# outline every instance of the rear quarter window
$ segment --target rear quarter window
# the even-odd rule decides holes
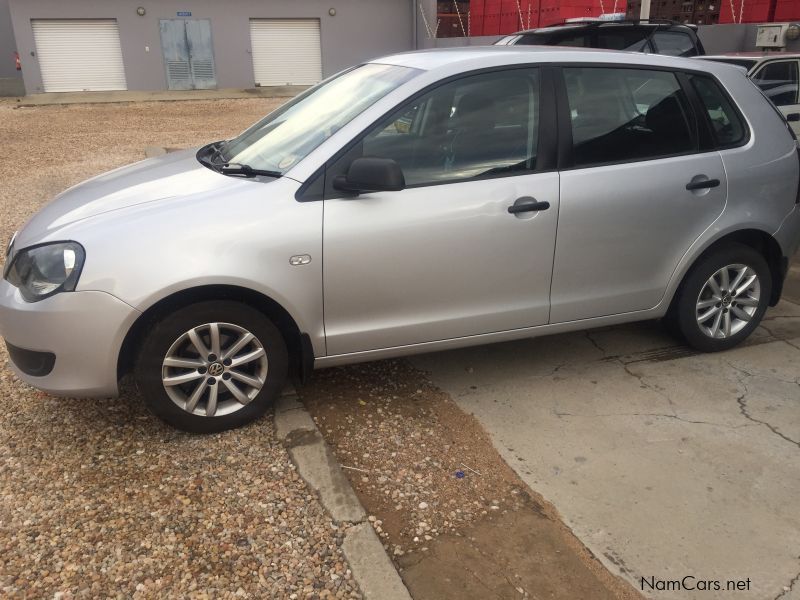
[[[743,119],[717,81],[710,77],[692,74],[690,78],[691,83],[706,111],[717,147],[727,147],[737,145],[744,141],[746,133]]]
[[[696,56],[698,53],[694,42],[688,34],[679,32],[663,31],[654,33],[653,40],[657,53],[665,55],[686,57],[691,56]]]

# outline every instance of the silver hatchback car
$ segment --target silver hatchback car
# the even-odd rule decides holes
[[[171,425],[196,432],[217,431],[245,424],[266,412],[290,374],[304,377],[314,368],[663,317],[694,347],[706,351],[726,350],[745,339],[780,296],[789,258],[800,243],[798,144],[783,118],[740,69],[728,65],[652,55],[535,47],[487,47],[407,53],[386,57],[346,70],[305,92],[235,138],[118,169],[69,189],[33,217],[9,244],[0,292],[0,329],[18,376],[38,389],[69,396],[117,395],[119,377],[130,371],[151,409]]]

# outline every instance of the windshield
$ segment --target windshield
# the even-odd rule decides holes
[[[342,127],[377,101],[419,73],[417,69],[381,64],[366,64],[345,72],[310,89],[254,125],[237,137],[225,144],[220,155],[224,162],[245,165],[254,169],[270,171],[282,174],[306,156]]]

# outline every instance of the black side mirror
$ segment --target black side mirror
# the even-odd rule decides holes
[[[392,159],[371,157],[362,157],[354,160],[351,164],[346,175],[339,175],[334,179],[333,186],[337,190],[355,193],[385,191],[399,191],[405,188],[405,179],[401,168],[397,162]]]
[[[800,113],[791,113],[786,116],[786,120],[789,122],[800,122]]]

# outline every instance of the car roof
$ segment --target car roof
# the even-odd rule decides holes
[[[445,70],[455,73],[466,71],[507,65],[532,63],[616,63],[627,65],[658,66],[677,69],[690,69],[714,72],[741,69],[724,63],[709,61],[700,62],[685,58],[664,55],[610,50],[560,46],[500,46],[491,45],[420,50],[395,54],[375,59],[369,62],[409,67],[426,71]]]

